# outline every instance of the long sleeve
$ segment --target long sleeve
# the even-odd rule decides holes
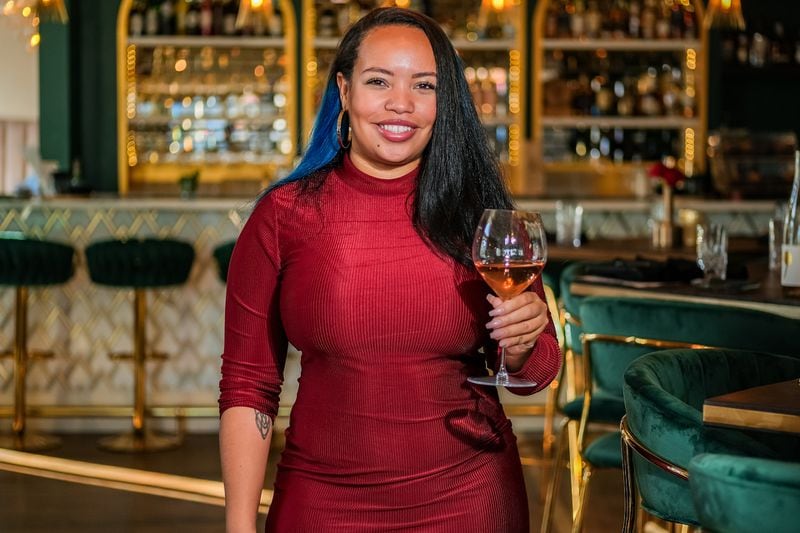
[[[550,314],[548,309],[549,322],[546,328],[540,335],[530,356],[519,371],[512,373],[513,376],[533,381],[539,384],[534,388],[508,388],[510,392],[520,395],[528,395],[543,389],[555,378],[560,369],[562,358],[558,344],[553,318]],[[533,289],[542,301],[546,301],[542,282],[540,278],[534,282]]]
[[[274,418],[277,414],[287,348],[287,341],[280,315],[279,302],[281,267],[276,208],[268,195],[259,203],[240,234],[233,252],[229,268],[225,310],[224,347],[219,400],[220,414],[230,407],[239,406],[251,407]]]

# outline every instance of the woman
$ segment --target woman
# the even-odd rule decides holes
[[[276,480],[266,530],[351,532],[384,530],[528,532],[527,498],[515,438],[494,389],[467,383],[467,376],[486,374],[486,355],[506,345],[509,371],[546,387],[558,371],[560,356],[541,286],[505,302],[491,295],[470,262],[470,242],[484,207],[510,208],[511,201],[475,111],[459,60],[445,34],[433,20],[412,11],[391,8],[374,10],[351,28],[340,43],[307,153],[293,174],[263,195],[238,239],[229,270],[220,406],[222,413],[220,435],[228,531],[254,531],[259,493],[262,486],[288,341],[300,350],[302,372]]]

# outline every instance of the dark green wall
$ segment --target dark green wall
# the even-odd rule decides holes
[[[712,31],[709,83],[709,128],[713,129],[721,127],[744,128],[759,131],[794,131],[800,137],[800,65],[782,65],[777,67],[751,68],[723,64],[720,49],[720,35]],[[742,2],[743,9],[749,32],[757,30],[771,33],[775,21],[782,21],[790,35],[798,39],[796,31],[800,30],[800,2],[781,0],[751,0]]]
[[[41,39],[39,55],[40,115],[40,148],[42,159],[57,161],[60,170],[68,169],[72,158],[72,141],[71,99],[73,92],[71,88],[71,71],[70,67],[71,53],[70,38],[71,26],[49,23],[43,23],[40,29]]]

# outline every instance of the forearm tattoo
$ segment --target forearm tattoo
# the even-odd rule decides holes
[[[266,439],[268,435],[272,425],[272,420],[264,413],[255,410],[255,419],[256,425],[261,435],[262,439]]]

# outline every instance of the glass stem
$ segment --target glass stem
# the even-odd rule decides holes
[[[501,350],[501,354],[500,365],[498,371],[496,375],[496,382],[501,385],[505,385],[509,383],[509,378],[505,363],[505,346]]]

